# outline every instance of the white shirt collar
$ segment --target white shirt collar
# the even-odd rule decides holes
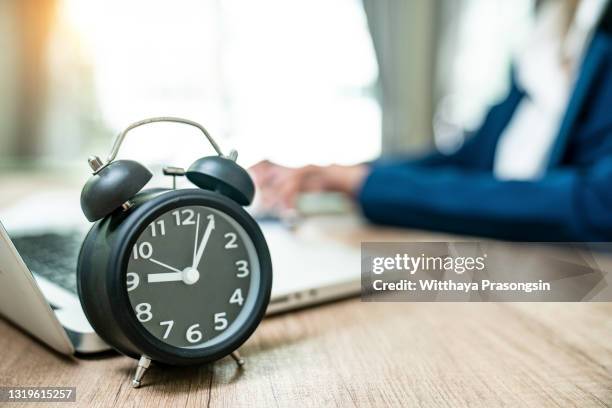
[[[605,9],[609,0],[581,0],[576,11],[575,15],[564,42],[563,51],[564,57],[577,62],[581,60],[587,46],[591,39]]]
[[[577,70],[602,14],[609,0],[581,0],[566,35],[563,35],[563,21],[567,5],[564,1],[548,0],[543,4],[529,43],[517,57],[517,75],[519,86],[523,88],[529,97],[534,100],[545,110],[556,111],[564,108]],[[564,60],[569,63],[569,72],[563,64]]]

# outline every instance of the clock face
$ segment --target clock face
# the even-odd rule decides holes
[[[232,218],[219,210],[203,206],[187,206],[172,209],[155,219],[141,234],[131,251],[126,274],[126,285],[130,302],[135,316],[148,332],[164,343],[181,348],[202,348],[215,345],[232,336],[253,311],[260,283],[260,266],[254,244],[242,226]]]

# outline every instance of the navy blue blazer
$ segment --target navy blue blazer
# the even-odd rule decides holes
[[[490,109],[480,128],[456,153],[449,155],[435,153],[418,160],[382,161],[375,162],[358,195],[358,200],[365,216],[373,222],[387,224],[514,240],[535,241],[612,241],[612,36],[600,30],[594,35],[583,60],[582,65],[550,157],[550,164],[543,178],[533,181],[505,181],[496,179],[493,174],[493,164],[496,145],[524,94],[514,81],[510,91],[504,101]]]

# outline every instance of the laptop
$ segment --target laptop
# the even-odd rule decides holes
[[[77,295],[76,268],[78,253],[87,229],[44,228],[8,233],[0,221],[0,314],[56,351],[66,355],[96,353],[111,349],[96,334],[86,318]],[[282,223],[274,220],[262,220],[260,224],[271,253],[274,275],[272,294],[267,314],[271,315],[358,295],[360,291],[360,248],[316,237],[305,237],[294,233]],[[22,204],[20,213],[27,212]],[[297,256],[301,262],[294,262]]]

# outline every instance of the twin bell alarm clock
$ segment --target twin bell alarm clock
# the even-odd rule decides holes
[[[81,206],[88,221],[95,222],[84,241],[78,260],[77,280],[79,297],[88,320],[99,336],[111,346],[125,355],[139,360],[132,386],[139,387],[150,362],[172,365],[189,365],[209,362],[231,355],[241,366],[243,361],[236,351],[254,331],[262,319],[269,302],[272,283],[272,265],[266,241],[256,222],[242,207],[251,204],[254,194],[254,184],[246,171],[236,163],[237,153],[224,154],[203,126],[190,120],[162,116],[133,123],[117,136],[106,162],[95,156],[88,159],[93,174],[82,189]],[[145,166],[133,160],[115,160],[120,147],[128,132],[137,127],[158,122],[173,122],[194,126],[202,132],[218,155],[199,158],[185,171],[179,168],[165,168],[164,173],[175,177],[184,175],[196,187],[184,189],[152,189],[143,189],[153,175]]]

